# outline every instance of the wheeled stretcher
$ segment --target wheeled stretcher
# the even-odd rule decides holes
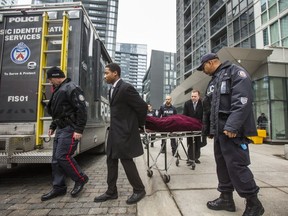
[[[186,154],[187,159],[188,161],[188,156],[187,152],[183,143],[183,138],[193,137],[201,137],[201,131],[186,131],[164,132],[158,132],[150,131],[148,128],[147,130],[144,126],[144,131],[142,134],[142,139],[143,143],[146,147],[147,153],[147,176],[152,178],[153,174],[152,168],[155,168],[161,171],[165,171],[163,178],[164,182],[167,183],[170,181],[170,175],[168,174],[168,170],[175,159],[176,159],[176,166],[178,166],[181,159],[179,152],[179,148],[183,148],[185,154]],[[167,144],[161,146],[160,150],[152,164],[150,164],[150,157],[149,148],[151,143],[154,142],[165,139],[165,140],[169,139],[173,139],[173,137],[176,141],[177,147],[175,153],[172,158],[168,161],[167,153],[166,148],[167,148]],[[164,169],[161,169],[157,168],[157,161],[162,152],[164,152]],[[194,170],[196,166],[195,159],[195,155],[193,155],[193,159],[190,161],[192,165],[192,170]],[[193,140],[192,149],[193,147],[193,151],[195,154],[195,143]]]

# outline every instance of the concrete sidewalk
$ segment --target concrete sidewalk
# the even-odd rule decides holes
[[[168,156],[168,163],[171,158],[172,163],[167,173],[170,177],[170,182],[165,184],[162,178],[165,173],[164,168],[164,154],[160,155],[157,161],[157,165],[159,169],[153,169],[153,175],[150,179],[147,175],[147,168],[146,153],[141,157],[137,158],[136,163],[146,186],[147,196],[137,204],[137,216],[176,216],[181,215],[186,216],[233,215],[242,215],[245,208],[245,200],[240,197],[235,191],[234,196],[236,207],[236,213],[224,211],[215,211],[209,210],[206,206],[207,201],[212,200],[219,197],[219,193],[216,189],[217,185],[217,181],[216,170],[213,152],[213,141],[208,139],[208,145],[201,149],[201,164],[197,164],[194,171],[186,165],[186,157],[184,152],[181,147],[179,151],[184,160],[180,160],[179,166],[176,166],[176,159],[172,158],[169,141],[167,142]],[[259,197],[265,209],[264,215],[275,216],[288,216],[288,160],[284,159],[284,145],[269,145],[265,144],[257,145],[252,144],[249,146],[250,150],[251,163],[250,167],[254,175],[256,182],[260,188]],[[157,155],[160,149],[160,142],[156,142],[154,148],[150,148],[150,166],[152,161]],[[185,147],[186,142],[184,138]]]

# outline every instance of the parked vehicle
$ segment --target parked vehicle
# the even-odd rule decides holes
[[[107,98],[109,88],[103,79],[105,65],[112,61],[105,47],[101,41],[87,13],[82,4],[78,3],[36,5],[0,7],[0,164],[7,164],[8,168],[20,163],[50,163],[52,155],[52,142],[47,135],[48,130],[51,120],[45,109],[53,88],[46,79],[46,70],[53,66],[58,66],[76,83],[84,90],[86,100],[89,105],[88,110],[88,122],[76,154],[79,154],[89,149],[97,147],[104,152],[104,144],[107,134],[110,118],[109,102]]]

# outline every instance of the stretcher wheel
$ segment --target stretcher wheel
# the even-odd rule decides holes
[[[177,168],[179,165],[179,159],[177,157],[176,164]]]
[[[195,170],[196,165],[193,161],[191,168],[192,166],[192,170]]]
[[[147,170],[147,176],[151,178],[153,175],[153,171],[151,170]]]
[[[143,140],[142,138],[143,144],[147,146],[149,143],[148,139],[146,138],[148,137],[144,137]]]
[[[164,174],[164,178],[163,176],[164,180],[164,182],[167,183],[171,182],[170,181],[170,175]]]

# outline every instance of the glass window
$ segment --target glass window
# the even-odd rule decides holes
[[[282,46],[284,47],[288,47],[288,38],[286,38],[282,40]]]
[[[239,19],[236,19],[233,23],[233,28],[234,32],[237,31],[239,31],[240,27],[239,23]]]
[[[239,13],[239,5],[237,5],[237,6],[233,8],[232,12],[233,16],[237,16]]]
[[[279,36],[278,25],[278,21],[274,23],[270,26],[270,33],[271,45],[277,45],[279,41]]]
[[[233,7],[234,7],[239,4],[239,0],[232,0]]]
[[[287,28],[288,24],[288,15],[287,15],[281,19],[280,22],[281,38],[282,42],[282,46],[288,47],[286,46],[288,46],[287,41],[288,43],[288,26]]]
[[[256,42],[255,35],[252,35],[250,38],[250,48],[256,48]]]
[[[261,16],[261,20],[262,24],[263,24],[267,23],[268,19],[267,11],[266,13],[265,11]]]
[[[238,32],[234,32],[234,43],[236,43],[240,41],[240,31],[236,31]]]
[[[244,40],[241,44],[241,47],[246,48],[250,48],[250,46],[249,39]]]
[[[282,101],[271,101],[271,117],[272,139],[282,140],[280,139],[287,139],[288,131],[287,133],[288,130],[286,126],[288,125],[287,122],[288,121],[287,114],[287,103],[286,103]]]
[[[276,4],[270,8],[269,9],[269,19],[270,19],[274,18],[277,14],[277,5]]]
[[[254,10],[252,6],[248,11],[249,21],[253,21],[254,19]]]
[[[255,26],[254,21],[253,21],[249,23],[249,34],[251,34],[255,33]]]
[[[255,96],[254,100],[257,101],[264,101],[268,100],[268,77],[263,77],[265,78],[255,81],[254,86]]]
[[[241,11],[247,7],[247,1],[245,0],[240,0],[240,11]]]
[[[268,7],[270,7],[277,2],[275,1],[277,0],[268,0]]]
[[[265,127],[268,129],[267,133],[268,137],[270,133],[269,128],[270,130],[270,125],[269,121],[270,123],[269,110],[269,102],[267,101],[256,101],[258,102],[254,102],[254,111],[256,123],[257,125],[257,120],[259,116],[260,116],[262,112],[263,113],[265,114],[268,120],[268,127]]]
[[[267,28],[263,30],[263,40],[264,46],[268,45],[269,43],[268,33],[268,29]]]
[[[248,25],[246,25],[242,27],[241,32],[241,39],[242,39],[248,36]]]
[[[266,1],[267,0],[261,0],[261,12],[265,11],[267,9],[267,5],[265,4],[267,4]]]
[[[286,88],[285,84],[286,80],[282,78],[271,77],[270,80],[270,96],[271,100],[285,100],[287,99],[286,92]]]
[[[288,1],[286,0],[279,0],[279,11],[281,12],[288,8]]]

